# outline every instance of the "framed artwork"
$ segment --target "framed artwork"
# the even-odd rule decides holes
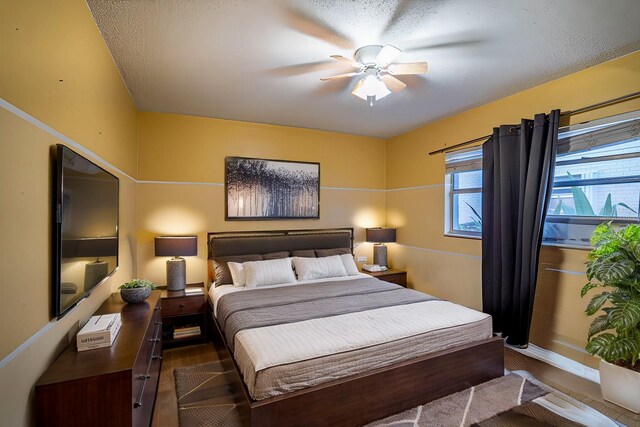
[[[290,219],[319,219],[320,175],[320,164],[315,162],[304,162],[238,157],[225,157],[225,220],[267,220]]]

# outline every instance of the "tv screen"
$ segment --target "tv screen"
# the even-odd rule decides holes
[[[119,181],[117,177],[65,146],[58,144],[55,150],[55,168],[56,172],[53,213],[53,277],[52,308],[53,316],[60,318],[84,298],[88,296],[95,287],[115,271],[118,264],[118,223],[119,201]]]

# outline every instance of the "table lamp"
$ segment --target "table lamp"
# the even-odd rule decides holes
[[[197,236],[160,236],[155,238],[155,256],[170,256],[174,258],[168,259],[166,265],[167,281],[167,289],[173,291],[184,290],[186,286],[186,262],[181,256],[197,256]]]
[[[94,237],[90,238],[86,238],[63,240],[62,245],[63,258],[96,258],[96,261],[85,264],[84,290],[89,291],[109,274],[109,263],[100,259],[100,257],[112,257],[117,256],[118,250],[118,241],[117,237]]]
[[[368,242],[375,243],[374,248],[374,264],[375,264],[387,267],[388,264],[387,259],[387,246],[383,243],[396,242],[396,228],[386,228],[378,227],[376,228],[366,228],[366,241]]]

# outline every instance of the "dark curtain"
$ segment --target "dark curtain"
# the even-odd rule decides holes
[[[553,110],[550,115],[538,114],[531,120],[523,120],[519,126],[505,125],[494,129],[493,134],[483,145],[482,243],[482,283],[483,311],[493,316],[493,331],[507,338],[507,344],[524,347],[528,342],[537,276],[538,262],[546,213],[552,189],[560,110]]]

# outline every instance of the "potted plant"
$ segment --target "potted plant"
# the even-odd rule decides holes
[[[601,358],[600,363],[601,386],[604,399],[640,414],[640,225],[631,224],[618,229],[609,222],[598,226],[591,237],[591,243],[594,248],[588,255],[587,270],[588,283],[582,288],[581,294],[582,298],[592,289],[597,288],[602,291],[592,297],[585,312],[590,316],[602,312],[592,323],[588,332],[587,352]]]
[[[121,298],[126,302],[132,304],[142,302],[148,298],[152,290],[155,289],[155,285],[151,281],[143,279],[134,279],[129,281],[119,287]]]

